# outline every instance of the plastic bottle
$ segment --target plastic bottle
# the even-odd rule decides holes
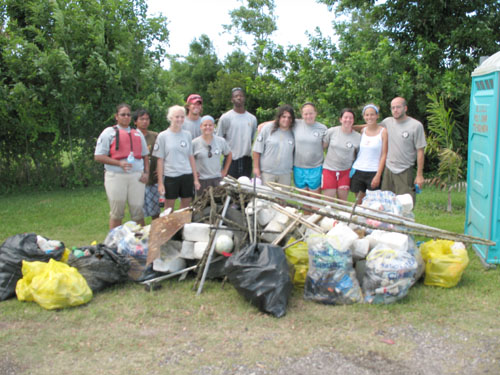
[[[164,195],[160,195],[159,202],[159,207],[162,208],[164,207],[165,203],[165,197]]]
[[[127,158],[127,162],[129,163],[133,163],[134,159],[133,151],[132,153],[131,151]]]

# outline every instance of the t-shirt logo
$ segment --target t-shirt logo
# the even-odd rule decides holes
[[[181,147],[183,148],[187,147],[187,143],[185,141],[181,141],[180,144]]]
[[[220,154],[220,150],[219,149],[215,149],[214,152],[215,155],[219,155]]]
[[[257,139],[258,142],[262,142],[263,138],[262,135],[259,135]]]
[[[353,147],[353,144],[350,142],[346,142],[346,147],[350,149],[351,148]]]
[[[289,140],[288,141],[289,145],[293,145],[293,141],[291,139]]]
[[[406,131],[405,130],[402,134],[402,137],[406,139],[407,138],[409,137],[409,133]]]
[[[159,147],[158,143],[155,143],[154,148],[153,147],[154,151],[156,151],[160,148]]]
[[[320,135],[320,133],[318,131],[314,131],[313,134],[314,137],[319,137]]]

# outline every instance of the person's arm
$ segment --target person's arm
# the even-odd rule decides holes
[[[230,151],[226,156],[226,158],[225,163],[221,172],[221,174],[223,178],[227,176],[230,165],[232,161],[232,152]]]
[[[262,123],[258,125],[257,129],[258,133],[260,133],[263,127],[268,124],[273,122],[272,119],[271,121],[267,121]]]
[[[261,178],[260,163],[260,158],[261,154],[257,152],[253,151],[252,153],[253,159],[253,172],[255,177]]]
[[[372,189],[379,187],[384,169],[387,156],[388,146],[388,138],[387,131],[384,129],[381,134],[382,138],[382,150],[378,168],[377,172],[373,179],[372,178],[371,185]]]
[[[132,165],[125,160],[127,159],[120,160],[114,159],[107,155],[94,155],[94,160],[100,163],[105,164],[118,166],[122,168],[125,172],[129,171],[131,169]]]
[[[421,148],[417,150],[417,170],[416,177],[414,183],[418,185],[421,189],[424,182],[424,178],[423,173],[425,156],[424,155],[424,148]]]
[[[157,161],[157,173],[158,191],[160,195],[165,195],[165,189],[163,181],[163,175],[164,163],[164,159],[162,158],[158,158]]]
[[[193,174],[194,182],[194,186],[196,191],[200,190],[201,186],[199,180],[198,174],[197,172],[195,160],[193,155],[190,155],[189,158],[189,162],[191,166]]]
[[[361,132],[367,125],[368,124],[362,124],[358,125],[353,125],[353,130],[358,131],[356,132]]]
[[[142,175],[141,173],[140,182],[146,183],[148,182],[150,170],[149,172],[149,157],[150,156],[146,155],[144,156],[143,157],[144,169]]]

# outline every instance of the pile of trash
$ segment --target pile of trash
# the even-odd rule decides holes
[[[304,299],[332,305],[362,303],[385,304],[395,302],[405,297],[413,285],[425,274],[424,284],[451,287],[458,283],[468,263],[467,251],[460,241],[431,240],[418,247],[409,225],[414,220],[411,196],[397,196],[387,191],[368,191],[361,206],[311,198],[306,201],[282,188],[257,186],[251,182],[225,179],[226,185],[209,189],[187,209],[164,214],[150,225],[142,227],[134,222],[128,222],[110,231],[103,243],[68,249],[60,241],[52,241],[32,233],[10,237],[0,247],[0,301],[17,295],[18,299],[37,302],[46,309],[53,309],[79,305],[90,301],[93,294],[115,284],[130,280],[143,283],[150,288],[165,279],[177,276],[183,279],[192,274],[200,293],[206,278],[228,280],[242,296],[262,311],[278,317],[284,316],[293,287],[303,289]]]

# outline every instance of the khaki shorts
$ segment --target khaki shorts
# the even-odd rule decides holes
[[[105,171],[105,188],[110,207],[110,217],[114,220],[123,220],[125,208],[127,202],[128,202],[131,220],[138,221],[144,219],[143,209],[145,189],[145,184],[139,181],[142,172],[124,173],[120,173]]]
[[[268,182],[275,182],[283,185],[287,185],[290,186],[291,184],[291,173],[281,175],[277,175],[263,172],[261,172],[261,177],[263,185],[264,184]]]
[[[382,181],[382,190],[386,190],[394,192],[396,195],[407,194],[411,194],[414,204],[416,201],[416,196],[414,184],[414,169],[415,168],[411,167],[404,171],[400,173],[396,174],[392,172],[386,167],[383,174]]]

